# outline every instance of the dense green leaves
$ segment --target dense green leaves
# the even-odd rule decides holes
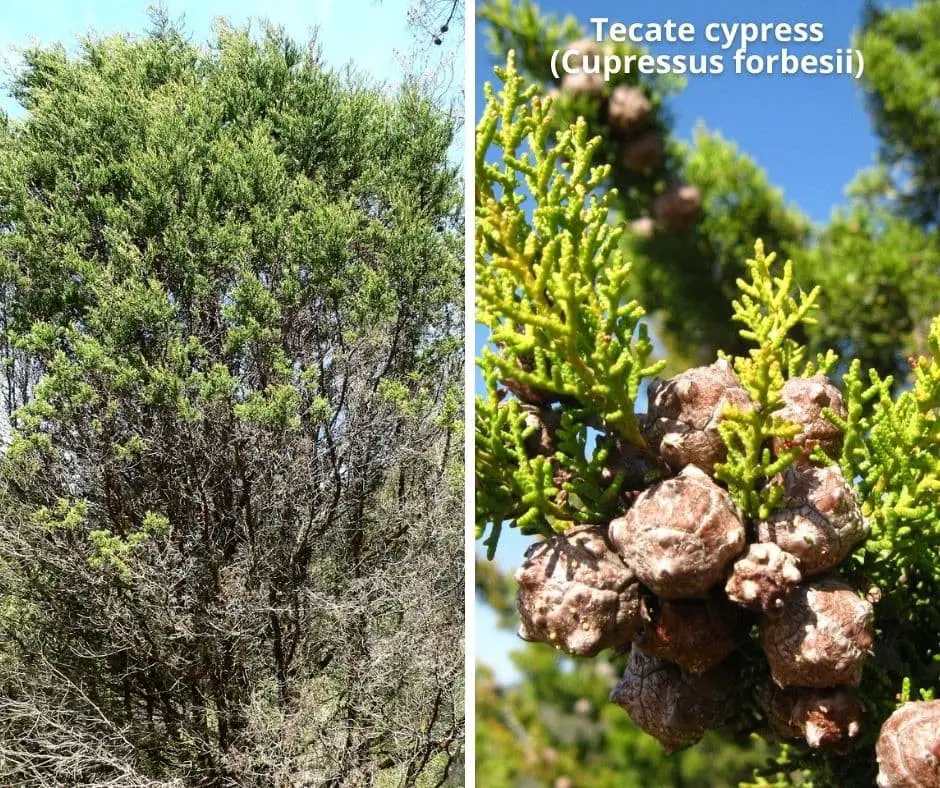
[[[935,101],[940,72],[940,5],[935,0],[920,0],[910,7],[886,11],[871,3],[864,25],[853,45],[865,52],[866,66],[863,83],[881,143],[881,153],[886,165],[897,168],[896,199],[905,214],[917,224],[935,227],[940,209],[940,161],[937,144],[940,133],[940,112]]]
[[[15,784],[89,783],[101,776],[124,786],[171,778],[204,785],[339,784],[351,775],[382,773],[401,784],[441,779],[460,749],[461,620],[457,381],[461,367],[462,195],[453,163],[448,162],[455,124],[413,85],[392,92],[335,75],[319,61],[314,42],[303,48],[277,29],[238,30],[221,23],[210,46],[198,47],[158,14],[147,36],[86,38],[72,57],[62,47],[29,49],[12,88],[27,114],[0,129],[0,323],[6,444],[0,472],[0,777]],[[408,412],[382,394],[391,386],[424,404]],[[86,699],[56,695],[64,684],[81,689]],[[388,657],[370,674],[375,652]]]
[[[645,311],[628,294],[630,268],[618,247],[623,228],[608,222],[609,209],[617,193],[595,194],[610,172],[606,165],[594,166],[591,160],[600,139],[589,139],[583,119],[553,139],[552,101],[535,98],[533,88],[525,88],[511,52],[506,68],[496,71],[504,85],[499,94],[487,84],[487,105],[477,128],[477,234],[475,252],[477,279],[477,319],[490,329],[490,340],[500,351],[484,350],[481,362],[489,393],[477,405],[477,519],[481,532],[491,525],[493,550],[504,518],[529,531],[563,530],[574,522],[594,522],[614,505],[623,477],[604,490],[598,481],[607,452],[587,458],[587,427],[599,428],[632,446],[646,447],[633,406],[643,379],[663,368],[650,360],[653,348],[641,319]],[[506,381],[533,393],[523,399],[566,400],[572,405],[559,425],[557,462],[527,455],[526,439],[531,435],[517,402],[501,402],[505,393],[496,382]],[[523,188],[536,203],[530,218],[525,209]],[[499,150],[499,162],[487,161],[490,150]]]

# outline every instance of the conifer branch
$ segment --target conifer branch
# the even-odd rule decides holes
[[[733,320],[743,324],[740,335],[754,344],[747,357],[738,357],[733,360],[736,373],[755,406],[747,411],[729,406],[719,431],[728,449],[728,461],[716,467],[716,478],[726,482],[735,501],[748,514],[764,518],[781,503],[782,488],[764,482],[789,467],[795,458],[791,452],[784,452],[775,458],[768,445],[774,437],[792,437],[798,433],[800,427],[774,418],[774,412],[781,407],[781,391],[787,377],[827,370],[836,360],[832,353],[807,364],[805,348],[788,335],[797,325],[813,323],[812,311],[817,308],[818,288],[793,298],[793,261],[785,261],[781,277],[775,277],[771,270],[777,253],[765,255],[762,242],[757,240],[754,258],[746,261],[750,280],[737,279],[740,296],[733,304]]]
[[[618,249],[623,228],[607,221],[616,192],[597,193],[608,174],[608,166],[591,166],[598,139],[589,139],[583,118],[561,133],[552,133],[551,99],[541,99],[516,71],[514,53],[510,53],[506,68],[496,70],[504,89],[484,88],[487,104],[477,129],[476,166],[477,235],[476,240],[477,319],[489,329],[492,347],[484,352],[479,364],[491,386],[489,397],[478,404],[478,513],[486,523],[514,519],[521,528],[556,529],[596,517],[617,493],[603,492],[592,477],[603,456],[584,457],[587,425],[606,431],[628,444],[646,448],[633,405],[643,378],[659,372],[663,363],[651,363],[652,346],[641,318],[646,314],[638,302],[629,297],[629,266]],[[541,405],[564,401],[570,407],[560,431],[560,446],[551,461],[544,457],[526,458],[519,406],[501,407],[497,382]],[[535,204],[527,211],[523,187]],[[502,460],[512,461],[508,472]]]

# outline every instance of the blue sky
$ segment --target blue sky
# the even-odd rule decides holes
[[[787,202],[799,208],[815,222],[826,222],[835,206],[844,203],[844,189],[859,170],[874,163],[878,144],[856,80],[846,76],[740,76],[727,72],[723,75],[690,77],[685,90],[671,101],[679,138],[690,139],[696,124],[702,121],[750,155],[767,171],[771,182],[781,189]],[[822,22],[826,37],[821,44],[788,47],[797,54],[821,54],[850,46],[851,32],[860,24],[864,2],[860,0],[765,0],[759,3],[742,0],[672,0],[590,1],[537,0],[542,8],[562,16],[573,12],[586,28],[590,17],[605,17],[625,23],[640,22],[689,21],[701,32],[708,22]],[[507,654],[520,643],[512,634],[497,629],[491,610],[477,606],[476,658],[489,664],[504,681],[516,676]],[[488,52],[484,23],[480,25],[475,42],[477,91],[480,96],[483,83],[492,79],[493,58]],[[505,530],[496,557],[503,568],[518,566],[527,540]],[[721,50],[710,44],[649,45],[653,53],[713,54]],[[748,50],[764,54],[782,47],[778,43],[772,47],[753,47]],[[888,1],[882,6],[901,7],[911,3]],[[478,330],[477,352],[483,338]]]
[[[168,0],[163,4],[173,19],[185,16],[186,28],[196,41],[208,40],[213,19],[222,15],[237,24],[261,17],[282,25],[297,39],[305,39],[316,26],[326,61],[336,68],[350,62],[378,80],[397,84],[404,60],[414,45],[413,35],[407,24],[406,13],[409,2],[401,0],[270,0],[262,4],[248,0]],[[147,0],[31,0],[27,2],[7,2],[0,5],[0,50],[5,64],[16,63],[16,55],[11,49],[36,39],[45,44],[60,40],[68,46],[74,43],[75,36],[93,29],[99,32],[141,32],[147,25]],[[5,94],[0,101],[0,108],[15,112],[15,105]]]

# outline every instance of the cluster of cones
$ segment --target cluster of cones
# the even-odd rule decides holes
[[[779,418],[800,426],[796,436],[772,440],[774,454],[789,450],[796,458],[792,466],[768,483],[782,487],[783,505],[765,519],[744,517],[713,471],[727,456],[718,428],[728,403],[743,411],[753,406],[729,364],[723,360],[650,385],[648,412],[641,420],[650,454],[608,443],[613,459],[605,478],[626,477],[622,515],[607,523],[575,527],[531,546],[517,575],[520,634],[525,640],[546,642],[571,655],[590,657],[607,648],[630,653],[629,665],[610,697],[670,752],[693,743],[708,730],[730,723],[745,691],[759,699],[769,734],[784,739],[804,739],[810,748],[846,748],[861,730],[865,709],[854,693],[873,643],[873,606],[834,571],[868,535],[854,492],[836,464],[821,468],[809,458],[818,445],[829,457],[839,456],[843,435],[823,414],[826,408],[845,417],[845,406],[839,390],[824,376],[789,379],[783,389]],[[551,455],[557,412],[531,400],[527,405],[532,451]],[[899,749],[920,727],[887,722],[883,736],[886,762]],[[755,630],[767,670],[741,671],[742,646]],[[908,712],[940,729],[940,702],[931,714]],[[758,687],[741,687],[741,675],[769,675]],[[666,478],[644,484],[651,463],[665,470]],[[935,785],[939,783],[906,783],[887,776],[883,785]]]
[[[566,73],[560,81],[560,91],[575,96],[586,96],[600,103],[602,115],[610,129],[612,143],[619,148],[621,161],[628,170],[640,174],[651,173],[662,165],[665,157],[665,144],[662,132],[654,125],[654,106],[642,88],[622,83],[611,87],[599,70],[589,67]],[[658,226],[671,231],[690,229],[696,225],[701,215],[702,199],[697,186],[675,181],[658,195],[653,204],[653,217],[642,217],[632,224],[633,232],[645,237],[650,237]],[[568,50],[579,52],[577,61],[582,65],[602,56],[601,45],[592,39],[583,39],[570,44]]]

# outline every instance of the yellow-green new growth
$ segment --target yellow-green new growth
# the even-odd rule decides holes
[[[484,351],[483,370],[494,370],[501,381],[511,380],[554,399],[574,400],[598,417],[605,427],[632,444],[644,446],[633,405],[642,377],[657,373],[662,365],[648,363],[653,348],[639,319],[645,315],[642,307],[628,296],[630,266],[617,248],[624,228],[607,223],[614,193],[597,191],[609,173],[607,166],[593,167],[590,161],[600,139],[587,139],[587,124],[582,119],[557,135],[551,133],[551,100],[537,97],[534,86],[524,87],[511,52],[505,69],[496,69],[505,86],[498,95],[489,84],[485,89],[487,105],[476,131],[476,235],[477,319],[490,329],[490,339],[500,352]],[[526,198],[519,190],[524,186],[532,200],[531,217],[527,212]],[[501,154],[495,162],[486,158],[493,149]]]
[[[841,459],[843,475],[854,479],[864,502],[863,511],[872,526],[864,564],[870,572],[896,581],[898,572],[915,569],[940,582],[940,567],[936,559],[940,544],[940,355],[940,320],[939,316],[932,323],[928,342],[930,354],[912,360],[914,386],[891,398],[892,377],[882,378],[873,370],[869,371],[867,384],[857,361],[853,362],[844,378],[848,404],[848,417],[843,422],[833,414],[827,415],[845,431],[846,437]]]
[[[781,407],[781,392],[786,378],[796,375],[811,375],[819,371],[826,372],[837,360],[832,353],[813,362],[805,362],[805,348],[788,334],[800,324],[812,324],[812,310],[817,308],[818,288],[794,298],[792,260],[785,261],[781,277],[774,276],[771,269],[777,254],[765,255],[762,242],[757,240],[754,258],[746,261],[750,280],[737,279],[740,297],[733,302],[733,320],[744,324],[739,335],[755,344],[746,357],[738,357],[733,360],[735,371],[755,407],[745,410],[729,406],[725,419],[718,428],[728,450],[728,461],[716,467],[716,477],[728,484],[730,493],[746,514],[763,518],[781,503],[782,488],[763,483],[791,465],[795,457],[788,451],[775,458],[768,446],[773,437],[793,437],[800,427],[774,418],[774,412]]]

